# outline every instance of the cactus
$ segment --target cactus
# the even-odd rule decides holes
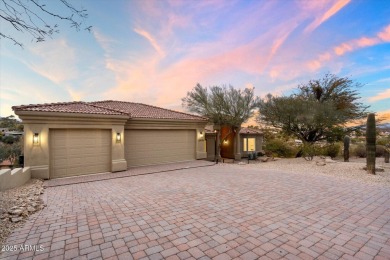
[[[389,158],[390,148],[388,146],[385,148],[384,157],[384,161],[385,163],[389,163]]]
[[[345,136],[344,139],[344,162],[349,162],[349,150],[350,138],[349,136]]]
[[[366,133],[366,146],[367,156],[366,160],[367,164],[367,172],[370,174],[375,174],[375,162],[376,158],[375,154],[376,150],[376,132],[375,115],[374,113],[370,113],[367,118]]]

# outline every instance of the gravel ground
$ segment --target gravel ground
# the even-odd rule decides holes
[[[378,172],[374,175],[368,174],[363,168],[366,164],[366,158],[350,158],[350,162],[345,162],[341,159],[336,159],[332,162],[326,162],[324,158],[316,157],[311,161],[307,161],[303,158],[288,158],[276,159],[275,161],[261,162],[260,160],[256,161],[250,161],[250,163],[245,165],[245,167],[258,167],[262,169],[265,169],[291,172],[299,174],[322,174],[334,176],[340,178],[354,179],[360,182],[371,184],[377,184],[390,187],[390,163],[384,163],[384,158],[377,158],[376,163],[376,168],[383,168],[385,172]],[[325,166],[321,164],[325,162]]]
[[[11,233],[15,229],[23,225],[28,216],[42,209],[44,206],[43,202],[40,196],[43,192],[43,186],[42,188],[43,181],[38,179],[32,179],[22,186],[4,191],[0,193],[0,248]]]

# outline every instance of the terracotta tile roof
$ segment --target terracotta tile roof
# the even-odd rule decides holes
[[[113,115],[123,115],[124,113],[105,108],[94,106],[84,102],[79,101],[77,102],[68,102],[56,103],[34,104],[18,106],[14,106],[11,108],[15,111],[29,111],[50,112],[74,113],[96,114]]]
[[[252,128],[242,127],[240,131],[240,134],[263,134],[261,130],[259,129]]]
[[[259,129],[243,127],[240,130],[240,134],[262,134],[262,131]],[[213,126],[211,125],[206,125],[205,129],[205,133],[214,133]]]
[[[191,120],[200,120],[205,121],[208,119],[203,117],[181,112],[176,111],[149,105],[138,103],[119,101],[106,100],[106,101],[91,102],[88,104],[92,104],[96,106],[107,108],[122,112],[128,114],[132,118],[143,118],[164,119],[168,119]]]
[[[94,114],[115,115],[126,115],[132,118],[170,119],[187,120],[196,120],[207,121],[207,118],[162,108],[138,103],[108,100],[107,101],[89,102],[84,102],[80,101],[76,102],[51,103],[30,105],[14,106],[11,108],[15,111],[28,111],[51,112],[76,113]]]

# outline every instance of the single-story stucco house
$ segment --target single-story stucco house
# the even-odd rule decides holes
[[[237,135],[236,130],[230,127],[226,126],[218,127],[218,130],[214,130],[214,127],[208,124],[205,128],[206,147],[207,155],[207,159],[212,161],[216,159],[217,137],[217,131],[221,131],[220,132],[221,157],[239,160],[242,158],[247,157],[249,152],[262,152],[263,138],[263,132],[259,129],[244,127],[239,128],[239,134]],[[239,141],[236,137],[239,136]]]
[[[107,100],[96,102],[71,102],[15,106],[11,108],[23,121],[25,134],[24,143],[24,165],[31,168],[32,177],[48,179],[106,172],[123,171],[135,166],[151,165],[200,159],[206,159],[205,133],[204,129],[207,122],[207,118],[148,105],[137,103]]]

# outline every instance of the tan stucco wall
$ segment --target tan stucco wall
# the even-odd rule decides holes
[[[112,126],[112,172],[122,171],[127,169],[127,163],[125,159],[125,155],[124,150],[125,149],[124,144],[124,125],[116,125]],[[118,143],[117,138],[117,133],[119,133],[121,137],[121,139]]]
[[[204,127],[202,128],[198,128],[196,131],[196,159],[206,159],[207,157],[206,145],[205,132]]]
[[[46,124],[25,124],[24,127],[25,136],[24,141],[24,165],[27,167],[31,167],[31,174],[33,178],[37,178],[48,179],[49,177],[49,126]],[[39,133],[39,144],[34,146],[33,141],[33,137],[34,133]]]
[[[16,187],[20,186],[24,184],[31,179],[31,174],[29,166],[24,168],[17,168],[12,170],[8,169],[0,170],[0,191],[2,191]]]

